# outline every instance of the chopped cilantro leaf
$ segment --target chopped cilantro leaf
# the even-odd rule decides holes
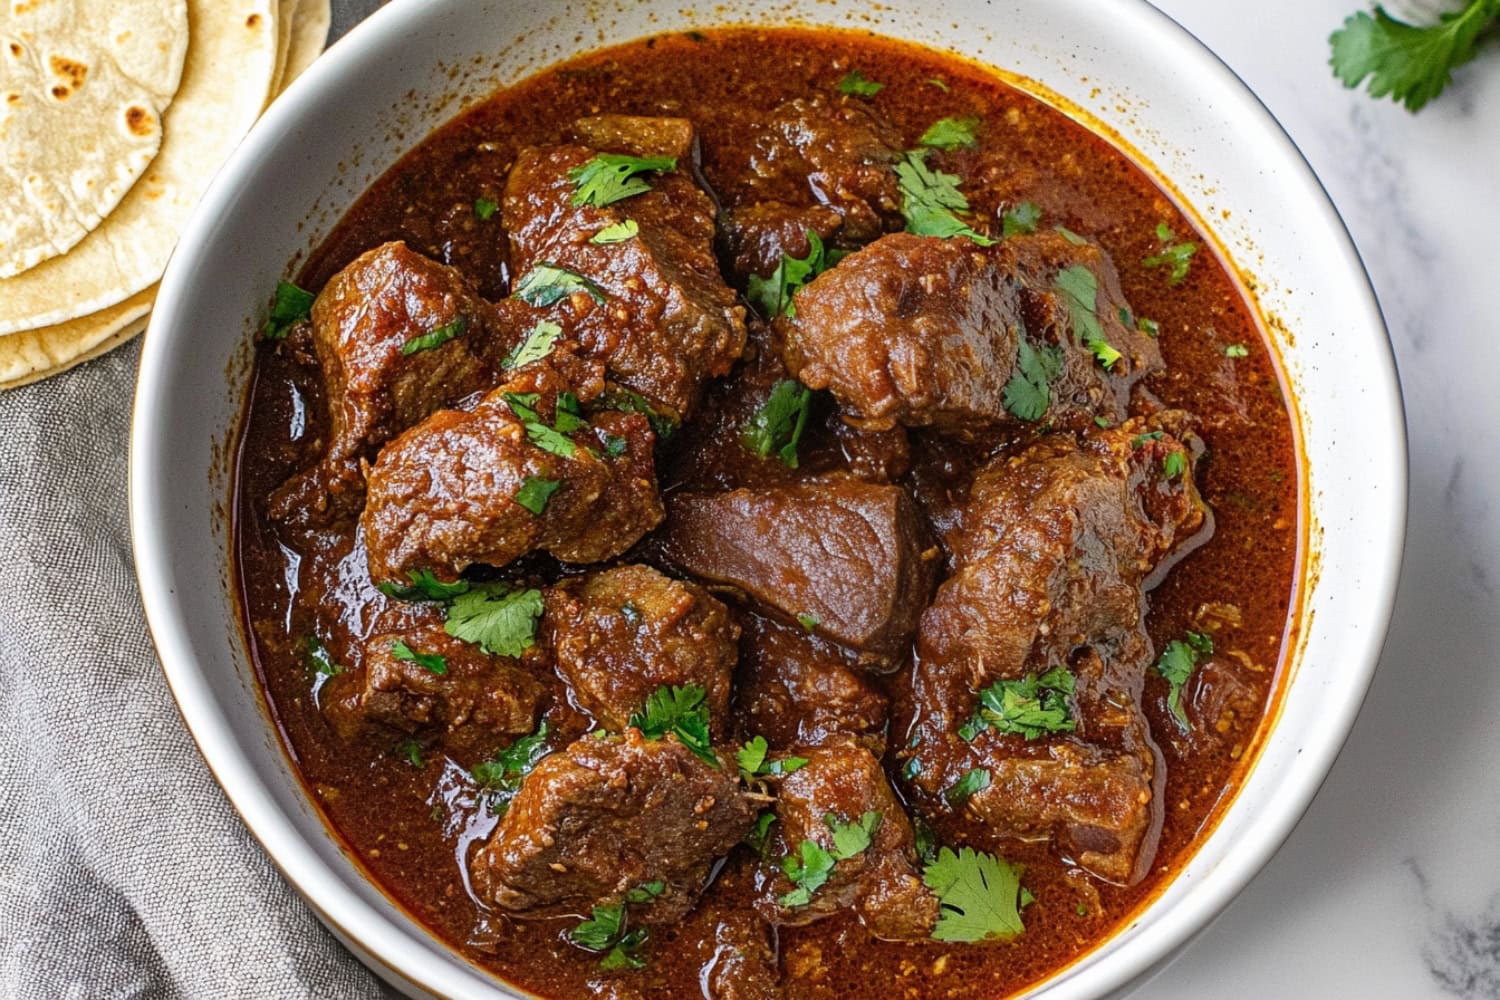
[[[1207,634],[1188,631],[1184,640],[1171,640],[1154,665],[1153,670],[1170,684],[1167,702],[1169,710],[1183,732],[1191,730],[1191,723],[1182,700],[1186,684],[1198,663],[1200,655],[1211,655],[1213,651],[1212,639]]]
[[[576,395],[571,392],[561,392],[558,397],[555,409],[553,427],[563,433],[570,433],[587,428],[589,423],[584,419],[581,405]]]
[[[308,634],[305,639],[307,659],[316,676],[327,678],[343,672],[345,667],[334,662],[325,645],[315,634]]]
[[[980,703],[972,717],[959,728],[962,738],[972,741],[979,733],[993,727],[999,733],[1021,735],[1029,741],[1045,734],[1074,731],[1076,727],[1068,701],[1076,686],[1076,678],[1066,667],[1057,666],[1040,675],[1028,674],[1019,680],[999,680],[980,692]]]
[[[1414,113],[1444,90],[1452,78],[1452,70],[1474,59],[1481,34],[1500,16],[1500,0],[1469,0],[1463,9],[1442,12],[1435,24],[1417,26],[1396,19],[1377,6],[1373,14],[1361,11],[1352,15],[1330,36],[1331,62],[1335,75],[1349,88],[1356,88],[1368,77],[1368,94],[1377,98],[1389,96]]]
[[[783,858],[782,869],[787,878],[793,882],[796,888],[778,897],[779,904],[788,908],[808,905],[817,891],[829,880],[837,861],[834,855],[810,839],[804,839],[796,852]]]
[[[459,316],[449,323],[436,328],[429,332],[406,341],[400,349],[400,354],[406,356],[436,348],[462,334],[467,327],[467,317]]]
[[[1170,480],[1182,477],[1186,471],[1186,458],[1184,452],[1175,449],[1167,455],[1163,460],[1162,468],[1164,477]]]
[[[702,760],[715,768],[721,765],[711,745],[709,733],[709,713],[704,689],[698,685],[689,684],[681,686],[665,685],[657,688],[647,699],[642,711],[631,715],[629,725],[640,730],[647,739],[660,739],[669,732],[674,734],[683,745]]]
[[[571,201],[574,206],[589,205],[603,207],[648,191],[652,187],[647,180],[636,175],[643,173],[675,170],[677,162],[674,157],[639,157],[622,154],[600,153],[588,161],[569,170],[567,175],[576,187]]]
[[[540,393],[536,392],[519,393],[513,392],[505,392],[502,397],[516,416],[524,422],[541,422],[541,416],[535,408],[540,399]]]
[[[420,769],[424,767],[425,763],[422,746],[414,739],[409,738],[401,741],[395,748],[397,753],[404,757],[412,766]]]
[[[1050,404],[1050,381],[1059,374],[1062,364],[1062,351],[1056,346],[1033,347],[1025,335],[1018,336],[1016,367],[1004,388],[1002,398],[1005,408],[1019,419],[1033,422],[1041,419]]]
[[[1093,423],[1098,427],[1105,429],[1109,429],[1112,425],[1111,421],[1107,418],[1103,416],[1095,416],[1093,419]]]
[[[768,810],[759,814],[755,823],[743,839],[744,843],[764,858],[768,847],[770,827],[777,819],[773,811]]]
[[[556,342],[563,332],[561,326],[546,320],[539,320],[527,335],[524,340],[509,352],[501,362],[502,367],[508,370],[518,368],[545,358],[551,353]]]
[[[964,847],[957,852],[944,846],[924,869],[923,882],[938,896],[940,904],[939,918],[932,935],[935,940],[953,942],[973,942],[1011,938],[1025,931],[1020,910],[1031,901],[1030,894],[1020,885],[1020,870],[1002,859]]]
[[[399,661],[416,663],[433,674],[442,675],[447,673],[446,659],[442,656],[437,654],[422,653],[413,649],[403,640],[396,640],[391,647],[391,652],[394,658]]]
[[[526,476],[522,485],[513,498],[516,502],[534,515],[541,515],[551,497],[562,485],[560,481],[547,479],[535,476]]]
[[[262,337],[269,340],[280,340],[286,337],[292,326],[310,316],[310,310],[315,298],[313,294],[290,282],[278,280],[272,305],[267,318],[261,328]]]
[[[473,207],[474,213],[478,220],[483,221],[488,221],[494,216],[499,206],[496,201],[482,197],[475,200]]]
[[[1162,440],[1164,436],[1164,432],[1160,430],[1149,431],[1136,436],[1131,440],[1130,445],[1132,449],[1137,449],[1142,447],[1148,443]]]
[[[948,150],[963,148],[974,148],[978,142],[976,133],[981,120],[976,116],[971,115],[960,117],[946,117],[939,120],[929,127],[918,140],[920,145],[933,148]]]
[[[639,225],[635,220],[626,218],[620,222],[608,225],[602,228],[591,237],[589,242],[598,245],[612,244],[627,241],[635,237],[639,231]]]
[[[455,597],[447,613],[445,631],[455,638],[478,645],[487,653],[515,657],[525,652],[535,641],[536,623],[544,608],[541,593],[538,589],[513,589],[503,584],[475,584],[470,590]]]
[[[461,579],[451,583],[440,582],[429,569],[407,570],[408,579],[412,581],[409,587],[386,582],[379,583],[378,589],[388,597],[404,600],[448,601],[470,589],[470,582]]]
[[[926,82],[946,93],[950,91],[949,85],[940,78],[937,77],[927,78]]]
[[[608,387],[600,402],[604,407],[622,412],[637,413],[647,417],[657,438],[664,441],[671,437],[677,428],[677,421],[674,417],[659,412],[641,394],[623,386],[613,385]]]
[[[902,195],[902,211],[907,223],[907,230],[920,235],[947,237],[965,236],[981,246],[991,246],[996,240],[979,233],[957,217],[956,212],[968,212],[968,201],[957,188],[958,176],[934,170],[927,165],[926,158],[930,150],[920,149],[907,152],[904,159],[894,167]]]
[[[1073,334],[1076,341],[1089,349],[1104,368],[1110,369],[1123,355],[1105,340],[1102,324],[1097,313],[1098,282],[1090,268],[1080,265],[1074,265],[1059,272],[1055,279],[1055,286],[1067,305]]]
[[[1086,238],[1066,227],[1061,225],[1056,225],[1053,229],[1074,245],[1084,245],[1089,242]]]
[[[1248,356],[1249,352],[1245,345],[1236,343],[1227,346],[1224,351],[1225,356],[1232,359],[1244,358]]]
[[[883,89],[885,84],[866,79],[859,69],[853,69],[838,82],[838,91],[844,95],[857,96],[873,96]]]
[[[1002,235],[1007,238],[1019,235],[1028,235],[1036,232],[1042,216],[1042,210],[1033,202],[1024,201],[1002,213]]]
[[[914,833],[914,846],[920,861],[925,865],[929,864],[936,860],[938,847],[936,831],[920,814],[912,813],[912,822]]]
[[[576,453],[577,447],[573,441],[557,430],[539,423],[525,423],[528,440],[542,451],[564,458],[572,458]]]
[[[990,786],[992,777],[989,771],[983,768],[973,768],[964,773],[959,780],[944,790],[943,794],[950,804],[957,805]]]
[[[1173,242],[1176,236],[1166,222],[1158,223],[1156,230],[1157,239],[1162,245],[1158,253],[1147,257],[1142,262],[1143,266],[1150,268],[1169,266],[1169,274],[1168,283],[1173,286],[1181,284],[1188,275],[1192,257],[1198,252],[1199,244],[1193,241]]]
[[[593,905],[590,917],[568,933],[569,940],[576,945],[591,951],[605,953],[599,967],[606,970],[639,969],[646,963],[635,952],[646,942],[648,931],[644,928],[626,931],[626,906],[622,903],[604,905]]]
[[[855,857],[868,849],[883,820],[882,813],[873,810],[863,813],[857,821],[846,823],[840,821],[836,815],[831,813],[825,815],[824,820],[833,833],[834,847],[834,855],[841,860]]]
[[[786,466],[793,469],[798,467],[797,447],[808,419],[812,392],[794,379],[784,379],[776,383],[766,401],[755,413],[740,435],[742,446],[757,457],[766,458],[774,451]]]
[[[768,761],[768,745],[763,736],[755,736],[734,754],[742,776],[748,781],[761,776],[779,776],[793,773],[805,766],[809,762],[806,758],[790,756]]]
[[[546,742],[549,732],[548,723],[543,719],[535,732],[514,741],[510,746],[496,754],[493,759],[476,764],[471,771],[472,780],[488,795],[492,813],[503,813],[527,776],[539,761],[551,751]]]
[[[628,442],[626,438],[605,433],[603,436],[605,447],[605,452],[609,457],[616,458],[625,454],[628,448]]]
[[[799,623],[806,631],[813,631],[820,623],[820,619],[814,615],[803,613],[796,616]]]
[[[643,904],[651,902],[663,894],[666,887],[664,882],[660,880],[653,880],[642,884],[627,891],[626,902],[634,904]]]
[[[795,293],[824,271],[832,267],[842,255],[833,250],[827,250],[817,233],[810,229],[804,231],[810,250],[805,258],[797,258],[783,252],[780,262],[770,276],[765,278],[752,274],[748,280],[746,297],[762,316],[770,320],[781,314],[791,317],[796,315],[794,297]]]
[[[538,261],[516,286],[512,294],[533,306],[548,307],[578,292],[585,293],[597,302],[603,302],[606,298],[601,288],[588,278],[574,271],[546,261]]]
[[[1154,338],[1159,337],[1160,331],[1160,326],[1156,321],[1142,317],[1138,317],[1136,324],[1137,328],[1148,336]]]

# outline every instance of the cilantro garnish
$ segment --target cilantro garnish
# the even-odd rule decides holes
[[[527,476],[514,496],[514,501],[534,515],[541,515],[551,497],[562,485],[560,481],[547,479],[535,476]]]
[[[585,293],[597,302],[604,302],[605,293],[590,279],[574,271],[546,261],[538,261],[516,286],[513,295],[536,307],[548,307],[578,292]]]
[[[467,326],[467,317],[459,316],[450,322],[434,329],[429,332],[406,341],[400,348],[400,354],[406,356],[436,348],[462,334]]]
[[[937,77],[927,78],[925,82],[937,88],[946,93],[950,91],[950,86],[943,80]]]
[[[568,933],[569,940],[577,946],[605,955],[600,962],[600,968],[607,970],[638,969],[644,967],[645,961],[636,953],[649,936],[645,928],[626,931],[626,904],[593,905],[590,917]]]
[[[1089,349],[1104,368],[1110,369],[1123,356],[1105,338],[1102,324],[1097,313],[1098,280],[1089,267],[1074,265],[1059,272],[1055,279],[1055,288],[1062,294],[1069,313],[1072,331],[1076,341]]]
[[[587,428],[589,423],[584,419],[581,405],[576,395],[571,392],[561,392],[558,397],[555,408],[553,427],[561,433],[571,433]]]
[[[1176,234],[1164,221],[1156,226],[1156,236],[1161,245],[1160,252],[1142,260],[1143,267],[1152,268],[1166,265],[1170,267],[1168,283],[1173,286],[1181,284],[1188,275],[1192,257],[1198,252],[1199,244],[1193,241],[1174,242]]]
[[[958,805],[974,795],[990,786],[992,778],[991,773],[985,768],[974,768],[967,771],[953,784],[944,790],[943,794],[950,804]]]
[[[327,678],[343,672],[348,668],[334,662],[327,648],[316,634],[308,634],[305,639],[307,659],[316,676]]]
[[[808,418],[812,392],[794,379],[785,379],[776,383],[766,401],[755,413],[740,435],[742,446],[757,457],[766,458],[774,451],[786,466],[793,469],[798,468],[797,448]]]
[[[1154,665],[1153,670],[1170,684],[1167,702],[1168,708],[1181,729],[1185,732],[1191,730],[1191,723],[1182,702],[1182,697],[1185,687],[1201,656],[1211,655],[1214,649],[1211,637],[1204,633],[1187,631],[1184,640],[1171,640]]]
[[[832,267],[842,256],[837,250],[827,250],[817,233],[809,229],[805,233],[809,246],[807,257],[797,258],[783,252],[780,262],[770,276],[765,278],[752,274],[748,280],[746,297],[766,319],[771,319],[782,314],[793,318],[796,314],[793,295],[824,271]]]
[[[977,130],[981,120],[976,116],[971,115],[960,117],[946,117],[939,120],[929,127],[918,140],[920,145],[937,149],[950,150],[961,148],[974,148],[977,144]]]
[[[1169,480],[1179,478],[1185,474],[1187,466],[1184,452],[1173,450],[1163,460],[1162,466],[1163,476]]]
[[[513,589],[504,584],[475,584],[466,592],[455,596],[447,613],[445,631],[455,638],[478,645],[487,653],[512,657],[519,656],[535,642],[536,621],[543,611],[542,595],[538,589]]]
[[[1227,358],[1235,359],[1247,357],[1249,353],[1248,348],[1242,344],[1236,343],[1225,347],[1224,354]]]
[[[416,663],[433,674],[442,675],[447,673],[446,659],[442,656],[437,654],[422,653],[413,649],[403,640],[396,640],[391,647],[391,652],[394,658],[399,661]]]
[[[605,452],[609,457],[616,458],[625,454],[628,448],[628,442],[626,438],[604,433],[603,438],[605,446]]]
[[[859,69],[853,69],[842,78],[837,85],[840,93],[852,96],[873,96],[883,89],[885,84],[866,79]]]
[[[471,772],[472,779],[488,796],[491,812],[504,813],[525,778],[542,758],[551,752],[546,742],[549,732],[549,725],[544,719],[532,734],[517,739],[510,746],[496,754],[493,759],[475,765]]]
[[[1042,211],[1034,202],[1026,201],[1002,212],[1002,235],[1007,238],[1019,235],[1027,235],[1036,233],[1042,217]]]
[[[1452,80],[1452,71],[1476,57],[1478,39],[1500,14],[1500,0],[1469,0],[1463,10],[1442,13],[1435,24],[1420,27],[1395,19],[1377,5],[1373,15],[1362,11],[1352,15],[1330,36],[1331,62],[1335,75],[1349,88],[1356,88],[1368,77],[1368,94],[1377,98],[1388,96],[1414,112],[1439,95]]]
[[[957,852],[944,846],[924,869],[923,882],[938,896],[940,904],[939,917],[932,936],[935,940],[953,942],[973,942],[1011,938],[1025,931],[1020,911],[1035,899],[1020,883],[1020,870],[1002,859],[964,847]]]
[[[396,752],[407,759],[412,766],[419,769],[425,767],[425,761],[421,744],[414,739],[408,738],[401,741],[395,748]]]
[[[412,585],[406,586],[385,582],[379,583],[378,588],[387,597],[403,600],[447,601],[470,590],[470,582],[460,579],[452,583],[441,582],[429,569],[407,570],[407,576]]]
[[[777,818],[772,811],[768,810],[759,814],[755,823],[743,839],[744,843],[764,859],[769,842],[769,833],[771,825],[775,823]]]
[[[488,221],[494,216],[499,207],[496,201],[482,197],[475,200],[473,206],[474,214],[479,221]]]
[[[627,891],[626,896],[626,902],[633,904],[645,904],[653,901],[664,893],[666,888],[665,883],[661,880],[653,880],[642,884]]]
[[[1089,241],[1084,237],[1066,227],[1061,225],[1054,226],[1054,231],[1065,238],[1069,242],[1074,245],[1086,245]]]
[[[1153,338],[1159,337],[1160,331],[1160,326],[1156,321],[1142,317],[1138,317],[1136,324],[1138,330]]]
[[[641,414],[646,417],[658,439],[663,440],[670,438],[677,428],[677,422],[675,418],[657,411],[641,394],[623,386],[613,385],[607,388],[598,405],[621,412]]]
[[[294,324],[308,318],[315,296],[311,293],[290,282],[278,281],[274,295],[273,303],[266,320],[260,329],[262,337],[269,340],[280,340],[285,338]]]
[[[805,766],[809,761],[804,757],[789,757],[767,761],[768,745],[764,737],[756,735],[735,753],[735,758],[743,778],[747,781],[763,776],[779,776],[793,773]]]
[[[677,164],[676,157],[639,157],[622,154],[600,153],[584,163],[570,169],[567,174],[576,187],[571,201],[574,206],[589,205],[603,207],[646,192],[652,187],[647,180],[636,175],[643,173],[675,170]]]
[[[823,819],[833,834],[834,846],[832,852],[810,839],[803,839],[796,852],[781,859],[783,873],[797,887],[777,898],[780,905],[788,907],[804,906],[811,902],[814,894],[829,880],[838,861],[854,857],[868,849],[883,819],[878,811],[867,811],[855,822],[846,823],[830,812]]]
[[[681,686],[664,685],[656,689],[647,699],[642,711],[631,715],[629,725],[640,730],[647,739],[660,739],[669,732],[674,734],[683,745],[706,763],[718,769],[720,763],[712,748],[709,733],[709,713],[704,689],[698,685],[690,684]]]
[[[820,619],[817,616],[805,613],[801,613],[796,616],[798,622],[806,631],[814,631],[820,623]]]
[[[628,241],[639,233],[639,225],[635,220],[626,218],[620,222],[608,225],[597,231],[589,240],[590,244],[603,245]]]
[[[1046,734],[1075,731],[1076,726],[1068,701],[1076,686],[1076,678],[1066,667],[1057,666],[1040,675],[1028,674],[1020,680],[999,680],[980,692],[980,703],[972,717],[960,727],[959,735],[970,742],[980,733],[992,727],[999,733],[1023,735],[1028,741]]]
[[[562,408],[561,396],[554,410],[555,426],[548,426],[535,408],[540,398],[539,393],[508,393],[502,396],[511,410],[521,421],[530,442],[543,451],[564,458],[573,458],[578,446],[558,429],[568,417],[577,417]]]
[[[1050,404],[1050,383],[1062,369],[1062,351],[1056,346],[1033,347],[1023,333],[1018,339],[1016,367],[1004,388],[1002,398],[1005,408],[1017,418],[1033,422],[1041,419]]]
[[[556,341],[562,334],[562,328],[556,324],[546,320],[539,320],[527,335],[524,340],[511,350],[501,362],[501,367],[508,370],[521,367],[547,357],[552,351]]]
[[[907,152],[903,161],[896,164],[894,168],[902,195],[902,212],[907,222],[907,230],[920,235],[943,237],[965,236],[981,246],[992,246],[995,240],[979,233],[957,217],[956,212],[967,212],[969,208],[967,200],[957,187],[958,176],[934,170],[927,165],[926,158],[930,150],[920,149]]]
[[[1130,443],[1130,447],[1134,450],[1142,447],[1149,442],[1159,441],[1164,438],[1164,431],[1160,430],[1155,430],[1143,433],[1133,437]]]
[[[919,814],[913,813],[912,822],[914,833],[914,847],[919,859],[924,865],[929,864],[936,860],[938,849],[937,836],[935,831],[929,823]]]

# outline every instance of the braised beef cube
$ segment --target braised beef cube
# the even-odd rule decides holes
[[[839,447],[850,474],[864,481],[874,483],[894,483],[903,478],[911,469],[911,448],[906,430],[899,426],[883,430],[875,430],[851,426],[833,413],[827,422]]]
[[[591,563],[620,555],[661,521],[663,514],[655,483],[653,434],[646,416],[603,410],[588,417],[588,425],[567,435],[557,431],[559,399],[567,387],[548,366],[531,366],[481,400],[471,411],[442,410],[388,444],[368,474],[369,498],[361,519],[372,581],[404,584],[411,572],[426,569],[445,581],[454,579],[470,564],[502,566],[536,549],[570,563]]]
[[[727,211],[722,218],[722,241],[735,276],[743,288],[750,276],[769,277],[781,262],[783,255],[805,260],[813,249],[807,234],[811,232],[827,245],[839,231],[843,220],[839,212],[825,205],[795,206],[779,202],[761,202]]]
[[[818,745],[852,736],[868,746],[877,756],[884,753],[887,700],[858,672],[853,670],[798,626],[783,625],[753,616],[747,616],[735,689],[737,714],[747,732],[763,736],[773,748]]]
[[[403,632],[375,635],[362,643],[361,668],[332,676],[322,690],[320,700],[329,721],[343,739],[395,742],[399,735],[439,739],[448,752],[462,759],[482,759],[508,738],[532,732],[548,697],[548,687],[530,670],[511,658],[488,655],[476,646],[448,636],[440,623]]]
[[[1163,364],[1155,341],[1124,321],[1130,316],[1110,260],[1092,244],[1075,244],[1055,232],[1009,239],[987,248],[965,239],[944,239],[903,233],[886,236],[824,272],[798,293],[796,315],[783,320],[787,366],[809,387],[830,389],[850,422],[868,427],[929,426],[964,437],[1007,423],[1081,427],[1099,416],[1117,422],[1125,417],[1133,382]]]
[[[930,936],[938,915],[938,900],[923,884],[916,867],[913,827],[894,794],[877,759],[862,745],[847,741],[797,751],[808,763],[778,780],[776,823],[771,826],[771,860],[764,866],[756,909],[771,924],[798,926],[853,908],[872,935],[887,940],[923,940]],[[826,882],[815,889],[790,879],[780,860],[788,856],[802,857],[804,840],[833,855],[836,862]],[[853,852],[835,843],[835,824],[861,826],[868,835],[868,846]]]
[[[722,756],[716,769],[669,736],[650,742],[633,728],[617,739],[586,737],[543,759],[528,775],[489,841],[475,856],[469,869],[476,893],[484,903],[532,917],[587,912],[592,905],[619,902],[632,889],[660,880],[666,888],[648,907],[631,913],[633,922],[674,923],[691,909],[706,884],[713,863],[738,843],[754,822],[756,811],[738,783],[734,761]]]
[[[725,606],[697,584],[676,580],[643,565],[628,565],[568,579],[547,590],[545,624],[555,656],[557,672],[569,683],[575,702],[607,730],[621,731],[654,691],[665,685],[696,685],[704,689],[714,733],[723,734],[739,630]]]
[[[727,910],[716,917],[712,940],[703,942],[710,952],[698,977],[706,1000],[782,1000],[785,994],[780,982],[777,959],[769,927],[755,914],[737,910]]]
[[[612,379],[639,393],[673,416],[686,417],[696,408],[705,380],[726,374],[745,347],[744,310],[721,277],[713,250],[715,205],[693,180],[685,165],[644,175],[651,189],[603,206],[573,203],[580,186],[569,173],[584,168],[600,154],[588,146],[566,145],[523,149],[510,175],[501,207],[519,290],[524,294],[532,270],[545,264],[581,275],[589,284],[558,302],[549,314],[587,355],[605,362]],[[632,221],[638,229],[630,238],[604,243],[592,242],[601,229]]]
[[[645,157],[667,156],[676,159],[681,167],[686,167],[697,160],[697,139],[693,122],[684,118],[606,114],[577,119],[572,126],[569,141],[601,151]]]
[[[861,654],[871,663],[892,661],[903,654],[929,597],[937,567],[937,549],[929,545],[913,502],[900,487],[833,479],[782,487],[713,494],[680,492],[668,498],[670,516],[663,540],[663,553],[674,565],[703,580],[737,589],[763,606]]]
[[[319,463],[291,478],[271,496],[271,517],[300,524],[322,524],[357,513],[365,491],[360,460],[371,458],[382,443],[434,411],[494,384],[490,368],[484,359],[485,345],[495,333],[491,306],[481,299],[461,272],[410,251],[404,243],[392,241],[363,254],[329,280],[310,310],[312,341],[322,377],[331,430]],[[428,349],[411,350],[408,346],[427,334],[453,330],[458,334]]]

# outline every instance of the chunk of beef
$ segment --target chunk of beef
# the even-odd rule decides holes
[[[917,871],[913,828],[884,775],[878,760],[863,746],[847,740],[797,752],[808,760],[805,766],[780,779],[776,807],[777,823],[771,827],[773,855],[779,858],[797,852],[805,839],[831,852],[835,850],[834,831],[829,822],[858,823],[868,812],[879,817],[868,849],[837,861],[829,880],[804,903],[786,897],[796,888],[777,862],[766,865],[761,874],[761,891],[754,908],[772,924],[798,926],[853,908],[873,935],[886,940],[921,940],[930,936],[938,915],[938,900],[923,884]]]
[[[531,733],[548,697],[548,687],[528,668],[509,658],[486,654],[474,645],[450,637],[438,623],[405,632],[375,635],[363,643],[360,668],[332,676],[321,691],[321,704],[330,723],[343,739],[393,739],[395,734],[438,739],[456,758],[478,760],[493,752],[503,737]],[[396,655],[399,644],[415,653],[442,657],[442,671]]]
[[[1103,878],[1129,884],[1148,869],[1160,823],[1159,757],[1139,702],[1151,650],[1143,625],[1146,609],[1143,586],[1154,567],[1201,539],[1206,513],[1193,485],[1187,447],[1159,426],[1176,420],[1171,413],[1150,423],[1138,420],[1083,436],[1051,435],[1012,455],[997,457],[976,478],[954,553],[957,567],[924,616],[918,638],[919,665],[913,680],[918,764],[911,788],[920,805],[939,814],[959,809],[981,820],[997,838],[1051,836],[1066,855]],[[1029,733],[973,724],[983,688],[1055,670],[1069,671],[1068,725]],[[989,772],[990,785],[955,808],[943,793],[974,767]],[[1180,475],[1166,459],[1182,455]]]
[[[671,737],[649,742],[633,728],[617,739],[584,738],[542,760],[527,777],[496,830],[471,863],[472,883],[482,902],[532,916],[587,912],[589,906],[620,901],[630,889],[655,880],[665,883],[665,892],[636,918],[645,923],[674,923],[691,909],[706,883],[713,861],[730,850],[749,831],[757,812],[737,781],[734,761],[721,756],[718,769],[710,766]]]
[[[290,479],[270,497],[270,515],[277,520],[320,525],[358,512],[365,491],[360,460],[371,458],[382,443],[434,411],[493,385],[491,369],[485,358],[488,341],[496,335],[493,311],[459,271],[410,251],[404,243],[392,241],[363,254],[330,279],[311,307],[311,337],[324,385],[330,432],[320,462]],[[455,323],[463,324],[461,334],[431,349],[402,353],[413,339]]]
[[[578,144],[523,149],[510,175],[502,202],[503,222],[509,234],[514,272],[520,281],[537,265],[546,263],[578,273],[592,283],[595,294],[576,292],[549,313],[588,355],[605,362],[612,378],[678,417],[689,416],[699,401],[704,381],[727,373],[745,346],[744,311],[720,275],[713,251],[715,205],[691,178],[687,164],[649,175],[650,190],[603,207],[573,204],[578,185],[570,175],[599,155],[596,149]],[[601,229],[628,219],[638,224],[637,234],[627,240],[603,244],[591,242]]]
[[[441,410],[388,444],[368,472],[369,498],[361,520],[369,556],[370,574],[373,581],[404,583],[410,571],[426,569],[449,581],[475,562],[501,567],[533,550],[543,550],[566,562],[589,563],[620,555],[663,519],[655,484],[653,433],[645,416],[611,411],[594,412],[587,427],[567,436],[555,432],[558,399],[568,386],[547,366],[537,364],[483,398],[471,411]],[[533,492],[538,481],[561,484],[548,498]],[[530,482],[529,504],[544,504],[538,514],[516,498]],[[523,419],[514,406],[534,409],[536,419]]]
[[[811,253],[810,231],[826,244],[831,244],[843,223],[843,217],[837,210],[825,205],[796,206],[774,201],[756,203],[727,212],[721,218],[721,240],[733,274],[743,288],[751,276],[770,277],[785,255],[804,260]]]
[[[712,940],[704,943],[711,949],[698,978],[706,1000],[781,1000],[785,995],[780,982],[777,958],[768,926],[756,915],[738,910],[727,910],[716,918]]]
[[[784,319],[786,364],[808,387],[831,389],[849,421],[866,427],[929,426],[961,436],[1023,421],[1079,428],[1097,416],[1123,420],[1134,381],[1163,365],[1156,341],[1121,320],[1128,312],[1111,261],[1096,245],[1075,244],[1056,232],[1009,239],[987,248],[965,239],[942,239],[902,233],[886,236],[819,276],[798,294],[796,317]],[[1050,377],[1041,409],[1008,397],[1007,387],[1017,373],[1034,376],[1040,365]],[[1120,355],[1106,370],[1094,349],[1100,338]],[[1038,357],[1029,372],[1019,361],[1023,345]]]
[[[739,630],[725,606],[700,586],[668,577],[647,566],[627,565],[565,580],[547,591],[545,625],[556,659],[557,670],[570,686],[575,701],[605,729],[623,731],[631,715],[641,709],[650,694],[662,685],[698,685],[704,689],[715,734],[723,734]]]
[[[692,121],[682,118],[605,114],[577,119],[572,125],[569,141],[601,151],[645,157],[662,156],[672,157],[684,168],[697,161],[698,155],[697,136]]]
[[[783,487],[712,494],[680,492],[669,497],[670,518],[662,541],[665,558],[698,578],[735,588],[761,604],[863,655],[870,662],[889,662],[902,655],[931,592],[939,552],[927,542],[915,504],[901,488],[833,478]]]
[[[748,616],[741,642],[741,661],[734,690],[738,716],[747,732],[764,736],[774,749],[818,745],[852,736],[862,742],[878,756],[884,754],[887,701],[863,676],[823,648],[823,644],[796,626],[787,626],[754,616]]]

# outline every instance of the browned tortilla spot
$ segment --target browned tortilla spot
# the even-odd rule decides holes
[[[71,84],[72,88],[77,89],[82,85],[87,75],[88,69],[87,65],[61,56],[53,55],[49,59],[53,74],[66,78]]]
[[[23,48],[19,43],[12,42],[9,47],[12,54],[18,58],[22,56],[24,52]]]
[[[64,100],[70,95],[71,91],[69,88],[60,85],[52,87],[51,91],[52,95],[59,100]]]
[[[132,106],[126,109],[125,117],[128,129],[136,135],[145,136],[152,133],[151,114],[144,108],[137,106]]]
[[[258,27],[261,19],[259,13],[252,13],[246,20],[246,27],[253,29]]]

